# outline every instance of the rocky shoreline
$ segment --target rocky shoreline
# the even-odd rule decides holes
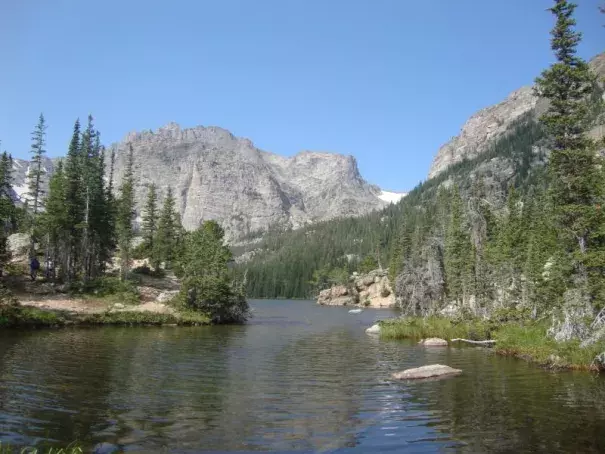
[[[346,284],[336,285],[321,291],[318,297],[317,303],[321,305],[332,306],[349,306],[379,308],[392,308],[396,306],[395,296],[388,277],[388,270],[378,269],[365,274],[361,274],[354,273]]]

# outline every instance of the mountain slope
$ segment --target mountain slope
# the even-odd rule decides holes
[[[472,159],[486,151],[509,130],[514,122],[528,112],[536,110],[540,112],[546,107],[546,103],[534,96],[532,87],[527,86],[519,89],[510,94],[504,101],[481,110],[473,115],[469,119],[463,126],[459,135],[451,139],[438,150],[430,168],[428,178],[433,178],[450,166],[466,159]],[[590,61],[590,66],[597,75],[605,76],[605,53],[597,56]]]
[[[138,206],[141,206],[146,194],[145,187],[152,182],[158,185],[160,196],[164,195],[169,185],[173,188],[185,228],[193,229],[206,219],[218,220],[226,230],[229,238],[234,239],[273,227],[286,228],[298,228],[309,223],[345,216],[357,216],[385,206],[386,202],[380,199],[380,189],[367,183],[361,176],[354,157],[335,154],[304,151],[290,158],[258,150],[249,140],[235,137],[229,132],[217,127],[198,127],[182,130],[177,124],[171,123],[153,132],[149,131],[131,133],[121,142],[111,146],[116,152],[116,182],[120,181],[123,172],[127,147],[131,144],[134,151]]]
[[[531,203],[542,193],[545,179],[543,168],[548,158],[548,142],[537,119],[547,103],[542,100],[530,100],[531,93],[527,87],[500,104],[477,113],[467,123],[460,136],[438,151],[429,179],[412,190],[402,201],[379,212],[350,221],[342,220],[331,221],[290,233],[270,235],[263,240],[246,248],[239,248],[235,251],[244,255],[239,268],[248,270],[250,295],[261,297],[305,297],[348,272],[358,269],[360,260],[369,255],[379,259],[384,267],[390,267],[391,276],[396,277],[395,286],[399,304],[414,313],[430,311],[443,302],[445,285],[444,252],[454,186],[458,188],[462,202],[465,233],[477,244],[467,244],[466,251],[479,250],[487,235],[494,242],[495,226],[507,216],[507,195],[511,186]],[[605,111],[595,102],[594,120],[590,134],[596,139],[605,136]],[[601,78],[605,78],[605,53],[591,60],[591,67]],[[539,221],[543,215],[544,205],[539,203],[526,216]],[[505,283],[502,276],[492,275],[497,285]],[[485,292],[472,301],[485,300],[489,291]],[[603,97],[602,85],[595,93]],[[521,266],[525,263],[520,260],[516,265]],[[464,263],[474,263],[470,258]]]

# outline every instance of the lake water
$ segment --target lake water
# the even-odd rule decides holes
[[[605,452],[605,379],[586,373],[552,373],[515,359],[498,357],[479,347],[426,349],[409,342],[382,341],[363,332],[376,320],[394,315],[389,311],[367,310],[352,316],[345,307],[321,307],[305,301],[252,301],[256,316],[245,326],[175,328],[84,328],[31,331],[5,331],[0,333],[0,441],[20,445],[42,443],[65,444],[77,439],[88,449],[100,444],[107,453],[113,449],[134,452],[270,451],[289,452],[449,452]],[[463,376],[421,383],[401,383],[390,380],[391,372],[437,362],[465,370]]]

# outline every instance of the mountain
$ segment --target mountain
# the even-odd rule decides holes
[[[448,295],[447,284],[458,277],[445,265],[447,232],[451,231],[452,207],[459,206],[462,213],[460,223],[465,244],[459,249],[469,254],[453,269],[467,277],[473,274],[477,283],[492,282],[488,287],[469,290],[480,292],[465,299],[475,313],[488,301],[498,301],[503,304],[515,301],[518,295],[508,291],[511,282],[522,282],[523,275],[507,275],[503,270],[517,270],[529,263],[543,265],[550,246],[540,243],[550,238],[539,224],[548,214],[544,194],[544,167],[549,155],[549,142],[537,119],[547,106],[546,100],[535,98],[529,86],[516,91],[501,103],[479,111],[466,122],[460,134],[438,150],[427,180],[416,187],[399,202],[380,211],[359,218],[334,220],[282,234],[272,233],[253,245],[234,249],[240,255],[239,268],[248,271],[249,295],[257,297],[307,297],[359,268],[366,259],[388,267],[399,305],[410,313],[432,313],[442,309]],[[501,246],[512,242],[497,236],[506,234],[510,206],[525,206],[529,207],[524,212],[526,224],[517,230],[524,234],[513,242],[518,254],[508,268],[497,262],[502,259]],[[605,109],[596,100],[604,94],[602,82],[590,101],[592,126],[589,134],[596,139],[605,137]],[[591,60],[590,65],[601,79],[605,79],[605,52]],[[520,204],[510,200],[510,187],[516,188]]]
[[[510,94],[505,100],[495,105],[483,109],[471,116],[463,126],[459,135],[451,139],[438,150],[430,168],[428,178],[434,178],[450,166],[466,159],[472,159],[487,151],[505,134],[509,131],[514,123],[524,115],[535,110],[539,113],[546,107],[546,103],[534,96],[532,87],[527,86],[519,89]],[[605,76],[605,52],[590,60],[590,65],[594,72],[600,76]]]
[[[235,239],[276,228],[280,229],[299,228],[307,224],[339,217],[357,216],[386,206],[388,202],[379,188],[366,182],[361,176],[355,158],[338,154],[304,151],[288,158],[260,150],[248,139],[238,138],[223,128],[199,126],[185,129],[174,123],[170,123],[155,131],[131,132],[122,141],[110,147],[116,151],[116,182],[121,181],[128,146],[133,146],[137,187],[137,204],[140,208],[145,200],[147,184],[154,183],[158,186],[160,198],[165,195],[169,186],[173,188],[184,227],[192,230],[208,219],[218,220],[225,229],[229,239]]]
[[[17,202],[25,203],[28,198],[29,186],[29,181],[28,177],[30,169],[30,162],[22,159],[13,158],[13,170],[12,174],[13,182],[12,187],[13,191],[13,199]],[[48,176],[52,175],[55,166],[56,160],[43,157],[42,167]],[[43,178],[42,183],[42,189],[45,193],[48,187],[48,178]]]

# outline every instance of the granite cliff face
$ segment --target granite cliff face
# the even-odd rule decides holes
[[[453,138],[439,149],[430,168],[428,178],[433,178],[450,166],[466,159],[471,159],[486,151],[504,134],[508,131],[512,124],[524,114],[534,109],[541,111],[546,107],[545,101],[534,96],[532,87],[527,86],[519,89],[510,94],[505,100],[500,103],[481,110],[469,118],[462,128],[460,134]],[[594,72],[602,77],[605,77],[605,53],[597,56],[590,61],[590,65]]]
[[[142,207],[146,194],[146,186],[153,182],[158,186],[161,200],[170,186],[174,191],[184,227],[192,230],[205,220],[212,219],[219,221],[226,231],[228,238],[234,239],[275,226],[286,228],[297,228],[308,223],[343,216],[357,216],[386,205],[379,188],[363,181],[353,157],[335,154],[304,151],[292,157],[287,158],[257,149],[250,140],[234,137],[229,131],[216,127],[196,127],[182,130],[176,123],[170,123],[156,131],[135,132],[128,134],[122,142],[111,146],[116,152],[116,165],[115,182],[121,181],[128,146],[133,145],[138,206]]]

